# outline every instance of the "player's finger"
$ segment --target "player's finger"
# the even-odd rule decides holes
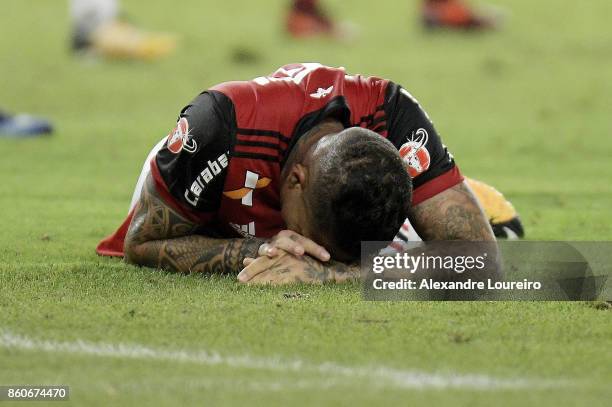
[[[297,233],[292,233],[289,239],[299,245],[303,249],[303,253],[308,254],[322,261],[328,261],[331,257],[328,251],[322,246],[316,243],[312,240],[301,235]]]
[[[242,270],[237,277],[238,281],[243,282],[247,282],[255,276],[260,273],[264,271],[268,268],[269,262],[270,260],[266,257],[260,257],[254,261],[244,268]]]
[[[283,250],[294,255],[301,256],[305,253],[305,249],[302,244],[286,236],[282,236],[274,240],[271,244],[275,248]]]
[[[250,265],[255,259],[254,258],[246,257],[243,261],[243,265],[246,267]]]
[[[261,245],[260,246],[258,250],[258,256],[263,256],[272,257],[277,256],[278,252],[277,248],[273,245],[269,243],[265,243]]]

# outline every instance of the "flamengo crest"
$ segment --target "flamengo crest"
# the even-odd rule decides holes
[[[426,130],[421,128],[414,132],[413,133],[406,143],[401,146],[399,152],[401,157],[408,166],[409,175],[413,178],[425,171],[430,167],[430,154],[426,147],[425,147],[428,141],[428,134]]]
[[[183,117],[179,119],[176,126],[171,133],[168,134],[167,143],[167,147],[172,153],[177,154],[184,150],[190,153],[193,153],[197,151],[197,142],[193,139],[191,134],[189,134],[189,125],[187,119]]]

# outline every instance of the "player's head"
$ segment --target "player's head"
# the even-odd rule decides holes
[[[403,162],[394,146],[381,136],[369,130],[357,127],[345,129],[333,123],[327,123],[307,134],[305,140],[295,147],[283,170],[283,182],[281,190],[282,213],[288,228],[310,238],[327,248],[335,259],[347,261],[359,258],[361,241],[383,241],[393,239],[407,216],[411,200],[411,181]]]

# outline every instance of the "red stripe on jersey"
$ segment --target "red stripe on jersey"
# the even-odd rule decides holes
[[[417,188],[413,191],[412,205],[415,206],[428,199],[458,184],[464,180],[464,179],[456,165],[452,169],[436,177]]]
[[[272,136],[268,136],[250,135],[237,134],[237,141],[248,141],[263,142],[268,143],[275,144],[280,146],[281,143],[288,147],[289,143],[284,140],[280,140],[276,137]]]
[[[178,212],[187,219],[200,225],[203,225],[213,220],[215,215],[212,213],[199,213],[189,208],[182,204],[172,196],[160,173],[154,156],[150,163],[151,173],[154,180],[157,192],[162,200]]]
[[[258,154],[270,156],[275,157],[279,157],[279,150],[275,148],[255,146],[246,146],[238,144],[235,147],[234,152],[248,153],[253,154]]]
[[[280,150],[280,146],[277,144],[259,141],[255,141],[237,140],[236,146],[249,147],[262,147],[271,149],[275,151],[276,151]]]

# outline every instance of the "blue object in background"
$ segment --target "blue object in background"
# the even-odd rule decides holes
[[[0,111],[0,138],[5,137],[12,137],[16,138],[29,137],[33,137],[52,134],[53,129],[52,125],[48,120],[25,114],[10,115]]]

